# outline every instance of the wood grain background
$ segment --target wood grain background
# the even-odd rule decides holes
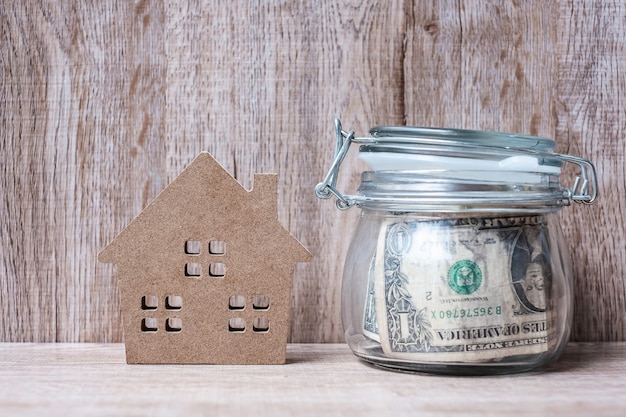
[[[122,336],[118,289],[113,267],[96,263],[96,254],[202,150],[208,150],[248,189],[254,172],[279,173],[279,219],[315,256],[313,263],[297,265],[294,285],[292,342],[342,342],[340,315],[340,278],[347,247],[359,210],[339,212],[331,202],[317,200],[312,191],[329,167],[334,138],[333,117],[341,117],[345,127],[364,135],[374,125],[425,125],[507,131],[555,138],[559,151],[586,157],[597,163],[601,196],[596,206],[567,208],[560,212],[573,258],[576,309],[573,339],[581,341],[626,340],[625,142],[626,126],[626,8],[622,1],[532,1],[394,0],[386,2],[350,1],[286,1],[210,0],[61,2],[50,0],[0,1],[0,341],[121,342]],[[353,153],[345,161],[338,186],[344,190],[355,190],[362,167]]]

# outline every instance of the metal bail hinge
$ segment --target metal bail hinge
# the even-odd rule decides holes
[[[571,189],[566,189],[565,192],[568,199],[578,203],[591,204],[596,200],[598,192],[597,178],[594,165],[588,160],[581,158],[562,154],[557,155],[561,160],[578,165],[581,174],[575,178],[574,183]]]
[[[322,182],[315,187],[315,193],[318,198],[323,199],[327,199],[334,195],[337,199],[336,204],[339,209],[344,210],[354,206],[357,202],[337,190],[336,185],[338,176],[339,168],[348,151],[351,144],[354,139],[355,131],[346,132],[342,130],[340,119],[335,119],[336,141],[336,147],[333,162],[328,173]]]

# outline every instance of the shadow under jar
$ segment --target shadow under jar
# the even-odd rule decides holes
[[[571,327],[573,299],[570,258],[556,212],[573,201],[590,205],[596,198],[597,184],[594,165],[585,159],[554,153],[555,141],[543,138],[481,131],[407,127],[379,127],[371,129],[370,137],[358,138],[351,132],[344,131],[337,119],[335,156],[328,175],[315,189],[319,198],[337,197],[337,208],[360,207],[361,216],[346,258],[342,286],[342,318],[347,343],[356,356],[375,365],[392,369],[462,375],[502,374],[532,370],[557,360],[567,342]],[[359,155],[372,169],[362,173],[357,195],[343,195],[336,187],[339,168],[352,143],[360,144]],[[580,173],[570,188],[561,186],[561,169],[565,162],[577,165]]]

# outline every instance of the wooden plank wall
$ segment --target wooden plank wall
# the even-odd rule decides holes
[[[573,258],[576,309],[573,339],[581,341],[626,340],[626,243],[624,222],[626,105],[626,7],[621,1],[514,1],[414,0],[321,2],[210,0],[64,2],[60,1],[0,1],[0,341],[118,342],[122,340],[118,290],[113,267],[96,263],[96,254],[202,150],[208,150],[249,189],[255,172],[279,173],[279,220],[314,253],[314,262],[296,266],[291,342],[342,342],[340,315],[340,281],[343,261],[359,210],[339,212],[331,202],[316,200],[312,191],[329,167],[334,138],[333,118],[340,115],[345,127],[364,135],[372,125],[400,124],[485,129],[540,135],[556,139],[559,151],[587,157],[597,164],[601,195],[597,205],[568,207],[560,213]],[[363,166],[352,153],[343,165],[339,188],[354,191]]]

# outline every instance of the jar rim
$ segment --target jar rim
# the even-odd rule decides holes
[[[567,193],[561,188],[558,175],[552,175],[541,172],[533,172],[513,173],[516,179],[514,182],[496,175],[490,178],[475,171],[422,171],[364,171],[361,176],[361,182],[357,191],[359,195],[354,197],[356,204],[365,209],[392,211],[431,212],[482,212],[486,211],[514,213],[521,212],[552,212],[570,204]]]

